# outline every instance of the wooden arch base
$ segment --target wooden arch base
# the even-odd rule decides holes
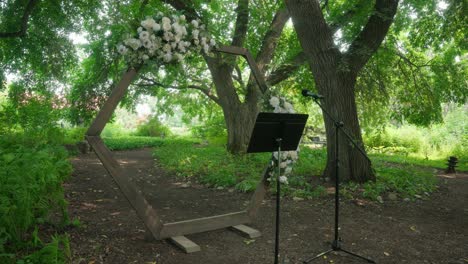
[[[138,69],[129,69],[123,76],[119,83],[113,90],[110,96],[103,106],[86,133],[87,140],[92,147],[106,169],[107,170],[137,214],[143,221],[148,231],[155,239],[159,240],[170,238],[188,253],[198,251],[197,247],[191,244],[189,240],[182,236],[186,235],[224,228],[231,227],[251,237],[256,237],[261,234],[257,231],[242,225],[251,222],[262,202],[268,186],[268,174],[266,168],[251,199],[249,206],[245,210],[226,214],[169,223],[164,223],[160,218],[157,212],[148,202],[142,193],[131,180],[119,164],[114,158],[111,152],[105,145],[100,136],[101,132],[110,119],[117,106],[122,99],[131,83],[138,73]],[[220,48],[216,51],[242,56],[246,59],[258,84],[262,90],[266,90],[266,84],[253,58],[247,50],[243,48],[229,46]]]

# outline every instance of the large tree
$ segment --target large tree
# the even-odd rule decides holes
[[[460,58],[466,55],[466,45],[462,43],[466,33],[463,29],[467,23],[466,16],[461,15],[467,4],[456,2],[405,0],[398,9],[399,0],[351,1],[322,1],[322,5],[318,0],[287,0],[286,2],[310,69],[313,74],[316,89],[325,96],[324,106],[337,118],[345,123],[345,128],[357,143],[362,145],[362,138],[358,115],[359,108],[356,104],[356,94],[361,104],[361,111],[367,108],[366,116],[375,116],[379,115],[399,120],[405,119],[414,124],[427,125],[435,121],[440,121],[441,102],[465,103],[466,99],[466,63],[460,63]],[[360,182],[374,178],[370,164],[359,152],[343,139],[341,144],[340,167],[345,178]],[[333,159],[335,148],[333,143],[335,138],[333,122],[325,117],[325,123],[328,143],[328,161],[325,174],[334,175]],[[370,113],[372,109],[377,109],[377,114]],[[396,25],[390,28],[394,20]]]
[[[289,16],[282,1],[273,1],[268,3],[240,0],[236,3],[225,0],[212,1],[208,4],[204,1],[191,1],[168,0],[164,1],[133,1],[122,3],[109,2],[104,17],[109,17],[111,27],[97,19],[95,25],[88,25],[89,35],[98,38],[92,39],[86,51],[90,56],[83,61],[83,67],[76,74],[71,97],[76,107],[72,108],[72,117],[77,121],[90,118],[105,98],[113,84],[118,80],[117,72],[122,70],[122,61],[112,53],[124,34],[134,32],[139,25],[139,21],[158,12],[162,12],[168,15],[177,12],[184,13],[188,20],[199,19],[209,27],[209,31],[221,45],[231,45],[241,47],[248,47],[253,54],[261,72],[266,75],[266,79],[271,85],[279,83],[287,78],[298,67],[291,67],[290,60],[295,60],[294,57],[282,58],[283,64],[273,69],[269,67],[274,59],[278,41]],[[244,60],[217,53],[213,56],[208,56],[187,58],[184,62],[178,65],[162,65],[157,68],[150,64],[140,69],[138,78],[128,93],[126,102],[130,102],[142,94],[156,95],[160,100],[159,109],[170,113],[172,105],[179,104],[187,112],[203,114],[203,108],[213,108],[213,104],[222,109],[228,134],[227,149],[233,153],[245,153],[251,130],[260,107],[261,101],[270,90],[258,87],[252,77],[247,74],[248,68]],[[106,30],[111,30],[111,34],[104,34]]]
[[[383,41],[389,29],[397,10],[398,0],[376,0],[367,22],[346,51],[342,53],[334,42],[332,30],[325,20],[319,1],[313,0],[287,0],[287,6],[292,16],[294,25],[309,65],[313,74],[317,89],[326,98],[323,105],[330,113],[345,124],[345,128],[357,143],[363,147],[362,138],[357,111],[355,96],[355,86],[358,74]],[[359,182],[364,182],[375,177],[369,161],[345,139],[342,139],[340,157],[339,155],[341,175]],[[338,136],[334,131],[334,122],[324,115],[328,142],[334,142],[334,138]],[[334,144],[327,144],[328,161],[326,172],[335,170],[333,159],[335,152]]]
[[[227,148],[231,153],[245,153],[252,128],[257,114],[260,110],[260,102],[268,91],[258,86],[250,75],[246,79],[243,73],[246,69],[246,64],[237,60],[230,55],[217,54],[214,56],[203,56],[206,65],[196,65],[195,70],[185,68],[179,78],[173,78],[168,82],[161,81],[153,72],[145,72],[144,77],[145,82],[138,84],[143,86],[152,85],[158,88],[184,89],[189,88],[196,89],[222,108],[228,135]],[[203,12],[203,6],[194,2],[171,0],[164,1],[175,9],[185,13],[190,20],[200,18],[209,25],[212,33],[224,45],[229,45],[241,47],[249,46],[262,73],[267,75],[266,79],[277,83],[287,78],[293,70],[287,70],[268,72],[268,68],[274,57],[276,47],[284,26],[289,18],[289,14],[279,1],[275,1],[269,4],[256,3],[252,4],[247,0],[239,0],[236,5],[230,1],[214,1],[218,4],[210,7],[214,9],[211,13]],[[234,12],[221,10],[229,7],[233,8]],[[203,78],[199,76],[208,76],[212,81]]]

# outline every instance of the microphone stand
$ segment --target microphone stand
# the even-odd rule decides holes
[[[341,131],[347,138],[359,151],[368,161],[370,164],[371,160],[370,159],[361,148],[353,139],[343,128],[344,124],[342,121],[337,121],[322,105],[318,100],[320,98],[317,96],[313,96],[314,101],[322,110],[328,118],[334,122],[335,130],[335,212],[334,235],[334,239],[331,245],[331,249],[330,249],[310,258],[306,259],[303,263],[306,264],[329,253],[333,251],[341,251],[353,256],[361,259],[366,261],[370,263],[377,263],[372,260],[349,251],[342,248],[340,239],[339,234],[339,208],[340,204],[339,199],[339,180],[340,182],[339,173],[339,132]]]

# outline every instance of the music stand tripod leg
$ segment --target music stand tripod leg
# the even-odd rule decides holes
[[[276,218],[275,239],[275,255],[274,264],[278,264],[279,254],[279,239],[280,217],[280,186],[281,166],[280,167],[281,159],[281,145],[282,139],[277,137],[276,141],[278,145],[278,157],[277,162],[278,172],[277,176],[276,203]]]

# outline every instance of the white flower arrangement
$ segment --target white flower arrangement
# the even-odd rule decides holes
[[[291,174],[293,165],[298,159],[298,150],[294,151],[281,151],[281,158],[278,157],[278,152],[273,152],[270,165],[268,169],[269,176],[273,176],[274,173],[277,172],[277,168],[274,164],[278,164],[281,170],[281,174],[279,177],[279,181],[284,184],[288,184],[288,176]],[[287,101],[284,97],[280,97],[272,96],[268,101],[268,105],[265,106],[266,110],[271,110],[275,113],[295,113],[293,105]]]
[[[186,21],[185,15],[174,15],[170,17],[166,16],[159,12],[155,17],[148,17],[142,21],[135,34],[129,36],[121,43],[117,47],[117,52],[125,57],[129,65],[134,66],[143,64],[150,60],[158,60],[162,63],[173,63],[180,62],[193,51],[202,52],[209,55],[211,51],[216,45],[216,41],[208,36],[204,25],[198,20]]]

